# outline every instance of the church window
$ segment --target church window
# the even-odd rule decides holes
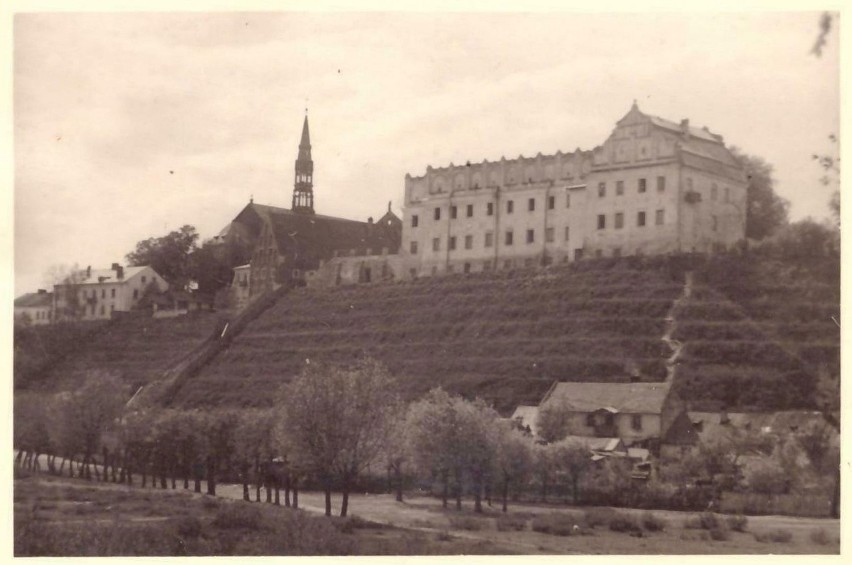
[[[505,232],[505,246],[509,246],[513,245],[513,231],[509,230]]]
[[[528,229],[526,233],[526,240],[528,244],[533,243],[534,243],[534,230],[532,229]]]
[[[623,227],[624,221],[624,217],[623,213],[619,212],[615,214],[615,229],[622,229]]]
[[[465,238],[465,249],[472,249],[473,245],[473,235],[466,235]]]
[[[657,179],[657,191],[660,192],[664,192],[665,190],[666,180],[665,176],[658,176]]]
[[[641,193],[645,193],[647,187],[646,180],[645,178],[642,178],[638,179],[638,192]]]
[[[440,238],[433,238],[432,243],[432,247],[434,252],[440,251]]]
[[[492,216],[494,213],[494,205],[492,202],[488,202],[490,203],[487,203],[487,214],[488,216]]]
[[[552,211],[555,207],[555,196],[549,196],[548,199],[548,209]]]
[[[533,198],[529,198],[528,201],[528,211],[534,211],[535,209],[535,199]]]
[[[512,200],[508,200],[507,203],[507,214],[509,214],[513,213],[514,205]]]
[[[490,232],[490,231],[485,233],[485,240],[484,246],[487,248],[491,248],[493,245],[493,232]]]
[[[473,215],[473,204],[468,204],[466,207],[466,216],[468,217],[472,217]]]
[[[664,225],[664,211],[665,210],[661,209],[660,210],[656,210],[656,215],[655,219],[656,225]]]
[[[418,227],[419,220],[418,215],[412,215],[411,220],[411,227],[415,228]]]
[[[554,241],[554,228],[550,227],[547,227],[545,231],[545,238],[546,242],[551,243]]]
[[[457,206],[454,205],[450,207],[450,218],[452,219],[456,219],[457,217]]]
[[[624,194],[624,181],[620,180],[619,180],[617,181],[616,182],[616,196],[620,196]]]
[[[417,254],[418,248],[418,242],[416,241],[411,241],[410,244],[410,252],[412,255]]]
[[[606,196],[606,183],[601,181],[598,185],[598,195],[601,199],[602,198]]]
[[[441,209],[440,207],[436,207],[434,210],[434,220],[438,221],[439,220],[441,219]]]
[[[605,215],[601,214],[597,216],[597,230],[601,230],[605,229],[606,225],[606,219]]]
[[[640,227],[644,227],[646,224],[646,212],[642,211],[641,211],[637,213],[637,226]]]
[[[452,235],[449,239],[449,250],[452,251],[456,249],[456,237]]]

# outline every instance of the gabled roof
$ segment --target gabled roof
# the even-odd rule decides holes
[[[558,403],[565,406],[569,411],[588,413],[601,409],[614,409],[621,413],[660,414],[669,392],[670,385],[666,383],[633,383],[561,382],[555,385],[541,403]]]
[[[72,284],[85,285],[110,284],[123,284],[149,267],[147,266],[129,266],[123,268],[123,277],[118,280],[116,271],[112,269],[91,269],[89,276],[86,276],[87,270],[82,270],[77,273],[79,280]],[[67,281],[61,284],[68,284]]]
[[[19,297],[14,300],[14,307],[47,307],[52,306],[53,297],[53,293],[28,293]]]

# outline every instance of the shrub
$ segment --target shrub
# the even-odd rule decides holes
[[[748,520],[746,516],[739,514],[735,515],[731,515],[727,516],[725,522],[728,528],[731,530],[739,532],[745,532],[747,525]]]
[[[484,524],[482,519],[469,516],[450,516],[449,521],[451,528],[458,530],[477,531],[482,529]]]
[[[792,539],[792,534],[790,531],[782,529],[776,529],[753,534],[756,541],[764,543],[774,542],[775,543],[789,543]]]
[[[726,541],[730,539],[730,533],[728,529],[722,526],[718,526],[711,529],[709,531],[710,538],[714,541]]]
[[[592,508],[587,510],[584,515],[585,522],[588,527],[593,528],[601,525],[603,526],[607,526],[612,518],[617,513],[611,508]]]
[[[201,534],[202,528],[202,523],[196,516],[185,516],[180,519],[177,524],[177,532],[179,536],[184,539],[195,539]]]
[[[642,525],[644,529],[650,532],[655,532],[662,531],[666,528],[667,524],[666,520],[650,512],[648,512],[642,515]]]
[[[812,530],[809,536],[810,540],[814,543],[818,545],[827,545],[830,543],[830,539],[826,531],[822,528],[817,528]]]
[[[684,523],[684,527],[690,529],[701,529],[710,530],[722,527],[723,525],[716,514],[709,512],[705,512],[699,515],[695,515],[687,518]]]
[[[554,513],[536,516],[532,521],[531,528],[534,531],[547,534],[562,536],[568,536],[572,535],[575,525],[579,531],[579,524],[573,523],[569,515]]]
[[[634,516],[623,513],[617,513],[610,519],[609,526],[609,530],[617,532],[626,532],[630,533],[637,532],[641,532],[641,527],[638,520]]]
[[[219,501],[213,498],[204,498],[202,501],[202,507],[206,510],[217,510],[221,507]]]
[[[506,531],[522,531],[526,529],[527,521],[525,517],[514,515],[502,515],[497,517],[496,522],[496,529],[501,532]]]
[[[437,534],[436,539],[439,541],[445,542],[450,541],[454,538],[449,534],[448,530],[443,530]]]
[[[224,505],[218,512],[213,521],[214,526],[224,529],[257,529],[261,522],[262,515],[260,509],[251,505],[238,502]]]

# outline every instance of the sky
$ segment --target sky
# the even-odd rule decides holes
[[[401,214],[405,174],[422,175],[427,167],[591,148],[602,144],[635,99],[642,111],[678,122],[683,118],[723,135],[727,142],[774,165],[777,192],[791,202],[791,219],[828,217],[831,190],[817,182],[822,173],[810,155],[834,150],[827,136],[839,133],[838,33],[831,33],[822,58],[809,54],[819,30],[819,12],[698,13],[228,13],[17,13],[13,19],[14,296],[46,287],[46,274],[60,265],[106,267],[125,258],[139,240],[161,236],[187,223],[196,227],[203,240],[215,235],[249,202],[289,207],[302,120],[308,108],[314,165],[315,209],[320,213],[357,219],[382,216],[389,202]]]

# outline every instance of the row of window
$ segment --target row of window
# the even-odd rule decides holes
[[[717,201],[719,197],[719,189],[717,183],[712,183],[711,188],[710,197],[711,201]],[[724,187],[724,193],[723,200],[725,204],[730,202],[730,187]],[[686,178],[686,185],[688,191],[693,189],[693,178]]]
[[[459,208],[456,204],[449,207],[450,219],[458,219]],[[555,209],[556,203],[556,197],[552,195],[547,197],[547,209],[551,210]],[[465,207],[465,213],[467,218],[474,217],[474,204],[467,204]],[[527,202],[527,210],[531,212],[536,210],[536,198],[529,198]],[[442,214],[442,207],[435,207],[433,211],[433,217],[435,221],[440,221]],[[511,215],[514,211],[514,200],[506,200],[506,213]],[[486,205],[486,216],[494,216],[494,203],[489,201]],[[415,214],[411,216],[411,227],[415,228],[419,226],[419,216]],[[566,194],[566,207],[570,207],[570,194]]]
[[[494,245],[494,233],[490,231],[484,233],[484,248],[492,248]],[[549,227],[544,230],[545,242],[552,243],[555,241],[555,228]],[[513,230],[507,230],[504,234],[504,245],[509,246],[513,245],[514,241],[514,234]],[[474,235],[464,235],[464,249],[471,250],[474,246]],[[535,229],[528,229],[526,232],[526,243],[531,244],[535,243],[536,239]],[[458,240],[456,236],[450,236],[448,242],[448,247],[450,251],[456,250],[458,245]],[[432,250],[435,252],[441,251],[441,238],[437,237],[432,239]],[[418,254],[418,241],[410,241],[410,254]],[[564,227],[564,240],[567,242],[570,238],[570,226]]]
[[[666,176],[657,176],[656,179],[657,192],[664,192],[666,187]],[[646,193],[647,189],[647,178],[639,178],[637,184],[637,193]],[[625,189],[623,180],[619,180],[615,182],[616,196],[624,195]],[[607,182],[600,182],[598,185],[598,194],[599,198],[605,197],[607,193]]]
[[[624,226],[624,214],[620,212],[614,213],[614,229],[622,229]],[[665,224],[664,209],[660,209],[655,211],[655,224],[659,226]],[[606,214],[599,214],[597,217],[597,229],[600,230],[606,229]],[[646,211],[641,211],[637,213],[637,226],[642,227],[646,226]]]

